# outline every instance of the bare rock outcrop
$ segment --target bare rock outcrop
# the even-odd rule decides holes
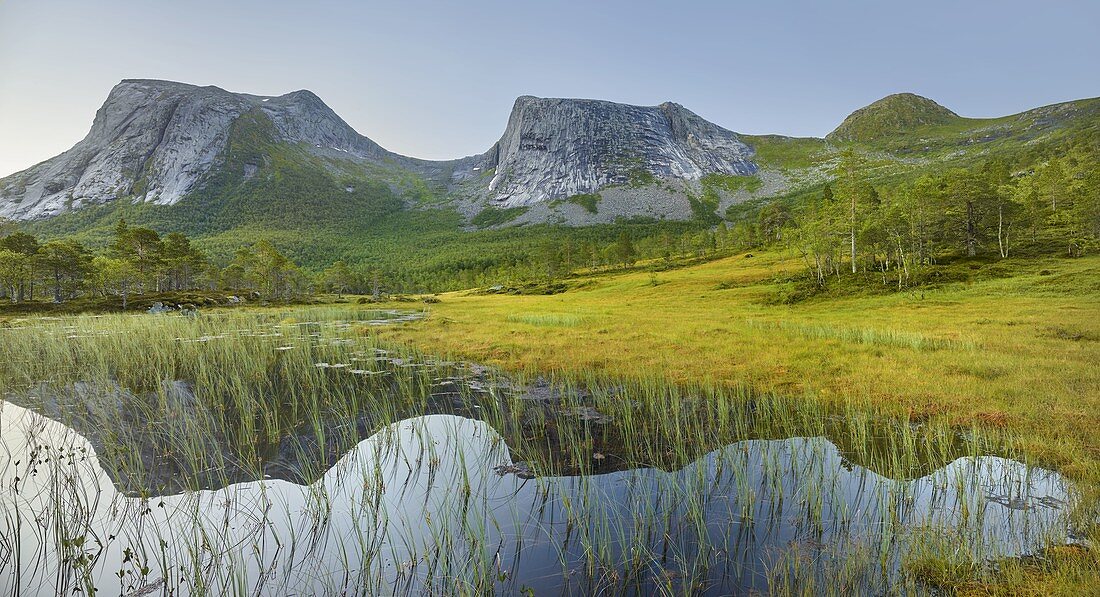
[[[674,102],[646,108],[595,100],[547,99],[524,96],[517,100],[502,139],[484,154],[448,161],[421,160],[392,153],[355,131],[312,92],[302,90],[275,97],[233,93],[216,87],[152,80],[124,80],[111,91],[85,138],[63,154],[0,180],[0,217],[19,220],[44,219],[87,206],[118,200],[173,205],[203,186],[222,167],[235,123],[247,114],[264,121],[273,142],[292,145],[359,170],[365,176],[396,170],[399,178],[411,174],[446,192],[458,191],[479,210],[487,205],[526,206],[599,190],[614,185],[643,186],[664,181],[694,181],[709,173],[747,175],[756,172],[752,150],[734,133],[708,122]],[[245,164],[244,180],[254,176],[260,164]]]
[[[703,119],[678,104],[666,103],[653,107],[642,107],[595,100],[551,99],[524,96],[517,99],[503,137],[485,156],[482,168],[496,168],[488,187],[489,196],[509,208],[596,191],[609,185],[642,184],[657,179],[697,180],[708,173],[748,175],[756,172],[752,149],[740,140],[736,134]]]

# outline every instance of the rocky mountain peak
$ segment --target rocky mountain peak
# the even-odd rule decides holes
[[[195,189],[216,165],[228,141],[232,124],[244,113],[259,110],[273,123],[281,141],[302,144],[351,159],[382,159],[392,156],[374,142],[358,134],[311,91],[302,90],[275,97],[266,97],[233,93],[220,88],[149,79],[125,79],[115,86],[96,115],[89,133],[68,152],[0,181],[0,217],[19,219],[38,219],[123,197],[159,204],[173,204]]]
[[[320,97],[308,90],[299,90],[276,97],[260,99],[260,108],[275,125],[283,140],[307,144],[321,150],[341,152],[355,158],[379,160],[388,157],[398,157],[388,152],[371,140],[361,135],[334,112]]]
[[[355,170],[366,165],[414,175],[446,189],[460,184],[474,201],[521,206],[596,191],[609,185],[645,185],[665,179],[696,180],[709,173],[750,174],[756,171],[751,149],[734,133],[705,120],[672,101],[655,106],[635,106],[599,100],[543,98],[527,95],[517,98],[501,139],[485,154],[449,161],[418,160],[391,153],[354,130],[314,93],[305,89],[273,97],[230,92],[217,87],[148,79],[126,79],[114,87],[97,113],[88,135],[63,154],[0,181],[0,218],[41,219],[90,205],[121,199],[167,205],[176,203],[203,185],[211,173],[226,165],[225,152],[237,121],[245,114],[271,122],[272,141],[294,146]],[[260,164],[248,164],[247,180]]]
[[[144,201],[165,204],[176,202],[192,189],[224,146],[230,123],[250,107],[245,99],[215,87],[202,87],[157,80],[127,79],[115,86],[96,115],[89,133],[68,152],[0,181],[0,216],[26,219],[46,217],[89,204],[102,203],[121,196],[133,195]]]
[[[751,174],[757,169],[751,160],[752,150],[733,133],[701,118],[677,104],[669,102],[651,107],[622,104],[600,100],[549,98],[521,96],[516,101],[503,136],[489,155],[487,166],[496,169],[489,186],[491,197],[505,206],[518,206],[595,191],[609,185],[633,184],[657,178],[698,179],[708,173]]]

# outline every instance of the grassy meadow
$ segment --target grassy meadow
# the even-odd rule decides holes
[[[433,353],[454,355],[512,370],[552,371],[617,378],[657,378],[675,383],[707,382],[799,397],[824,404],[863,404],[915,420],[944,419],[954,425],[1008,430],[1027,456],[1080,482],[1100,497],[1100,342],[1100,258],[1007,261],[984,276],[980,270],[971,280],[908,292],[821,297],[790,305],[779,303],[787,274],[804,267],[798,259],[773,252],[738,255],[683,269],[590,277],[576,290],[549,296],[512,296],[466,292],[443,294],[422,323],[378,331],[386,341],[405,343]],[[1096,582],[1090,571],[1100,567],[1097,550],[1068,549],[1041,563],[1018,563],[1003,570],[1002,591],[1043,591],[1063,585],[1072,592]],[[996,585],[963,583],[953,588],[996,592]]]
[[[847,460],[892,480],[926,475],[959,457],[996,454],[1053,469],[1075,482],[1072,524],[1078,543],[1052,547],[1032,557],[987,564],[938,541],[920,542],[899,556],[905,574],[899,590],[919,592],[929,584],[963,594],[1083,594],[1097,587],[1100,496],[1100,317],[1100,258],[961,263],[966,279],[901,293],[846,290],[789,303],[791,281],[805,266],[797,259],[775,251],[741,254],[676,269],[581,273],[555,295],[486,294],[475,290],[442,294],[429,301],[363,305],[295,306],[206,308],[199,316],[128,314],[45,317],[8,316],[0,321],[0,384],[33,408],[85,414],[68,422],[90,437],[117,486],[141,497],[148,489],[188,491],[269,476],[292,437],[294,481],[321,479],[335,458],[375,431],[411,417],[444,412],[479,418],[498,430],[517,460],[527,462],[536,475],[594,475],[637,467],[677,470],[713,450],[748,440],[824,436]],[[460,537],[478,556],[449,551],[453,536],[437,535],[425,554],[445,564],[424,588],[459,583],[460,593],[505,592],[521,588],[499,574],[497,556],[480,548],[492,535],[468,530]],[[643,517],[628,524],[602,513],[590,520],[589,581],[600,585],[622,562],[604,547],[658,521]],[[662,594],[681,594],[705,579],[724,547],[706,543],[682,563]],[[770,589],[779,594],[856,591],[863,581],[824,586],[817,572],[778,570]],[[514,393],[470,388],[522,386],[551,379],[551,410]],[[227,590],[235,580],[229,566],[202,580],[205,590]],[[462,361],[490,365],[508,376],[499,382],[462,370]],[[376,325],[397,311],[422,310],[427,317],[394,325]],[[843,569],[873,570],[875,554],[852,554]],[[437,384],[468,378],[452,400],[439,401]],[[695,488],[672,486],[691,505],[710,493],[705,483]],[[91,388],[40,403],[44,383],[54,388]],[[705,526],[704,509],[692,507],[685,514],[690,523]],[[813,488],[806,500],[809,513],[819,511],[823,498]],[[366,587],[389,581],[383,572],[370,572]],[[155,562],[167,575],[176,560],[165,555]],[[612,423],[591,422],[577,413],[607,417]],[[658,559],[639,544],[646,567]],[[87,586],[91,565],[75,571]],[[439,362],[427,368],[407,368],[410,362]],[[66,400],[79,400],[83,407],[67,411]],[[164,381],[184,383],[184,395]]]
[[[867,402],[890,407],[919,418],[945,413],[961,424],[975,422],[1034,434],[1033,453],[1047,463],[1078,475],[1100,475],[1100,436],[1093,434],[1100,417],[1100,258],[1020,262],[1017,275],[899,293],[814,299],[793,305],[773,304],[777,273],[798,271],[802,263],[775,253],[739,255],[684,269],[592,277],[578,289],[550,296],[520,296],[459,292],[440,295],[441,302],[427,306],[431,316],[416,325],[379,329],[381,338],[410,344],[426,352],[454,355],[512,370],[599,373],[612,377],[659,377],[670,382],[713,382],[822,400]]]
[[[943,416],[919,426],[882,409],[829,405],[785,395],[757,394],[705,382],[670,384],[656,374],[615,381],[597,371],[550,374],[548,384],[521,372],[511,377],[392,345],[380,331],[400,313],[350,305],[210,310],[197,316],[126,314],[7,319],[0,328],[0,384],[7,400],[55,418],[87,437],[112,485],[126,495],[103,494],[105,483],[90,487],[70,456],[88,450],[82,439],[45,439],[43,422],[8,425],[7,443],[27,431],[28,445],[6,444],[15,463],[0,470],[0,590],[17,592],[41,580],[60,592],[163,591],[193,594],[244,594],[247,582],[274,592],[287,577],[310,585],[310,567],[348,566],[347,574],[329,580],[331,593],[375,594],[402,580],[402,594],[517,594],[524,586],[500,569],[510,550],[491,524],[432,527],[425,543],[378,551],[388,511],[368,508],[355,516],[367,523],[352,530],[323,522],[345,505],[324,478],[360,480],[373,504],[387,485],[400,492],[411,462],[425,463],[432,486],[454,484],[455,508],[469,509],[470,473],[485,474],[495,461],[469,462],[438,436],[413,439],[410,452],[391,454],[405,466],[382,484],[371,460],[363,470],[339,468],[336,460],[367,437],[419,416],[449,413],[480,420],[498,432],[513,456],[545,484],[537,504],[559,504],[569,519],[560,564],[578,591],[636,590],[671,596],[706,590],[729,565],[739,533],[708,528],[717,516],[767,537],[785,502],[801,523],[852,542],[853,552],[834,546],[824,567],[804,565],[799,543],[766,570],[770,592],[839,594],[881,587],[916,593],[926,578],[989,575],[971,556],[983,548],[982,493],[972,503],[950,546],[929,529],[914,528],[890,506],[911,480],[930,475],[959,458],[996,454],[1025,458],[1004,429],[973,426],[961,435]],[[249,497],[247,481],[274,478],[306,485],[312,527],[276,531],[284,519],[263,499]],[[681,471],[630,491],[639,504],[628,517],[580,498],[606,474],[623,473],[644,481],[651,470]],[[240,538],[232,525],[206,521],[201,512],[202,490],[219,492],[260,518],[264,531]],[[584,327],[586,318],[547,313],[516,319],[516,324],[550,330]],[[870,490],[845,495],[837,480],[856,466],[873,472]],[[313,547],[286,561],[272,545],[307,543],[338,544],[341,561]],[[839,498],[886,505],[853,517],[832,511]],[[948,494],[966,480],[944,473],[923,487]],[[684,550],[670,563],[652,538],[676,537]],[[659,514],[661,500],[682,504],[678,517]],[[454,477],[434,473],[442,462],[463,464]],[[393,570],[392,563],[418,562],[416,574]],[[544,532],[556,542],[561,528],[548,519]],[[784,455],[787,445],[804,446],[801,459]],[[147,517],[168,502],[169,519]],[[551,398],[533,401],[526,396],[541,387]],[[721,495],[734,500],[713,499],[717,480],[725,482]],[[398,518],[411,532],[423,521]],[[884,581],[896,566],[907,574]],[[408,331],[433,324],[405,322]],[[36,525],[22,523],[33,512]]]

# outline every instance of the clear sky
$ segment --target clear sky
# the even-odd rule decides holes
[[[499,138],[516,95],[599,98],[648,106],[671,99],[723,126],[739,132],[822,136],[854,109],[895,91],[924,94],[965,116],[999,116],[1050,103],[1100,95],[1100,1],[779,1],[603,0],[321,1],[231,0],[0,0],[0,176],[20,170],[69,148],[87,133],[95,112],[113,85],[123,78],[161,78],[272,96],[303,88],[313,90],[357,130],[393,151],[422,158],[450,158],[482,152]]]

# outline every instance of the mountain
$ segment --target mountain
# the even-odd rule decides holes
[[[260,96],[159,80],[124,80],[111,91],[86,137],[65,153],[0,181],[0,218],[39,222],[71,214],[63,229],[81,231],[137,207],[181,207],[148,217],[199,236],[218,234],[243,225],[261,229],[281,225],[287,216],[331,223],[334,228],[363,230],[398,212],[434,210],[453,214],[465,229],[543,223],[580,226],[628,220],[716,222],[745,202],[785,196],[826,183],[837,147],[854,143],[896,162],[897,169],[959,163],[995,152],[1017,155],[1069,137],[1084,139],[1096,128],[1098,103],[1091,99],[1053,105],[998,119],[966,119],[929,99],[909,93],[890,95],[852,113],[824,140],[740,135],[711,123],[674,102],[645,107],[595,100],[518,97],[499,141],[482,154],[444,161],[423,160],[392,153],[353,129],[313,93],[303,90],[279,96]]]
[[[0,181],[0,216],[16,219],[37,219],[122,198],[160,205],[173,205],[200,187],[215,168],[224,165],[233,125],[246,115],[256,115],[272,125],[280,142],[312,146],[318,154],[333,154],[353,160],[380,162],[389,160],[407,164],[415,162],[389,152],[354,131],[314,94],[303,90],[272,98],[233,93],[214,87],[203,87],[156,80],[125,80],[113,88],[103,106],[98,110],[88,135],[67,152]],[[246,178],[253,176],[261,164],[244,164]]]
[[[21,228],[44,239],[70,237],[97,248],[106,242],[119,218],[162,232],[182,232],[222,262],[242,245],[262,239],[273,241],[297,262],[311,268],[324,268],[336,260],[397,272],[426,287],[459,287],[458,271],[466,287],[481,274],[516,267],[532,254],[611,244],[625,232],[640,243],[656,244],[726,223],[751,230],[769,204],[781,208],[771,214],[794,213],[833,178],[839,152],[849,147],[870,157],[869,182],[884,189],[955,168],[978,168],[994,159],[1016,172],[1028,172],[1052,157],[1074,154],[1100,155],[1100,98],[1064,102],[998,118],[980,119],[956,116],[931,101],[908,94],[891,96],[853,113],[828,139],[734,134],[671,102],[647,108],[594,100],[518,98],[500,140],[481,154],[445,161],[423,160],[392,153],[353,129],[311,92],[299,91],[275,97],[233,93],[217,88],[148,80],[126,80],[113,89],[86,137],[68,152],[0,181],[0,217],[19,219]]]
[[[882,138],[907,133],[921,126],[949,124],[960,119],[958,115],[930,99],[911,93],[900,93],[888,96],[877,101],[852,113],[833,131],[825,138],[832,141],[872,142]]]
[[[516,101],[503,137],[490,151],[486,166],[496,170],[487,188],[492,199],[508,207],[520,206],[592,192],[607,186],[628,184],[648,178],[698,180],[708,173],[748,175],[757,171],[751,160],[752,150],[733,133],[701,118],[678,104],[667,102],[655,107],[642,107],[593,100],[549,99],[522,96]]]
[[[239,168],[240,182],[251,181],[276,161],[274,153],[291,152],[329,174],[383,181],[397,194],[405,191],[414,179],[440,198],[458,201],[469,218],[489,206],[512,208],[551,202],[613,186],[664,181],[697,181],[707,174],[747,175],[755,172],[751,150],[737,135],[701,118],[675,103],[646,108],[591,100],[518,98],[502,139],[482,155],[447,161],[421,160],[389,152],[351,127],[314,94],[303,90],[276,97],[257,96],[166,81],[125,79],[111,91],[86,137],[67,152],[0,181],[0,217],[32,221],[122,199],[137,204],[172,205],[212,186],[228,167]],[[622,205],[607,217],[637,215],[630,205]],[[245,135],[243,129],[261,133],[263,147],[242,147],[259,139]],[[691,218],[689,205],[681,193],[681,211],[667,215]],[[232,148],[254,154],[237,164],[231,154]]]

